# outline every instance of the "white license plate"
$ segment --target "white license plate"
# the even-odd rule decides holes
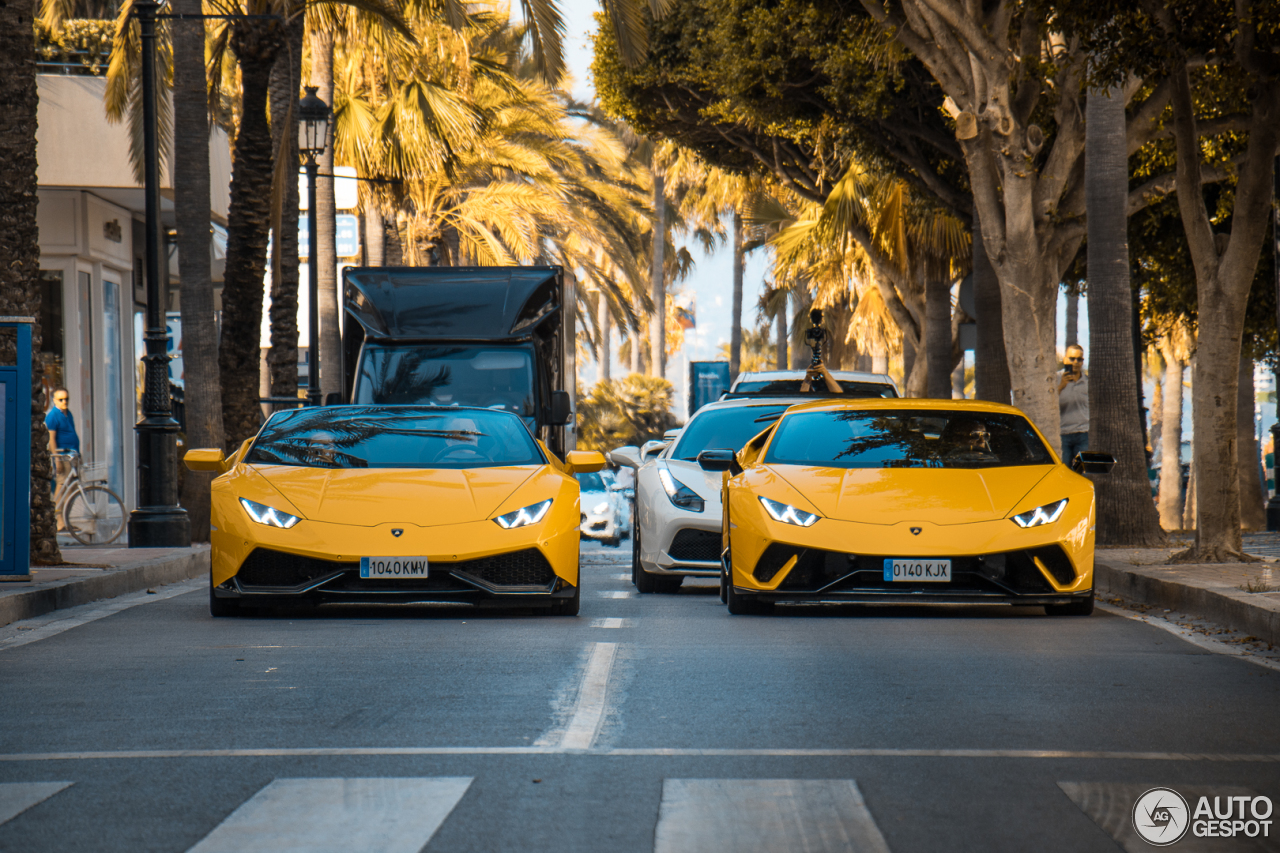
[[[951,580],[951,560],[885,559],[883,563],[883,577],[885,582],[947,582]]]
[[[362,557],[360,564],[360,578],[379,579],[426,578],[428,574],[428,558],[422,557]]]

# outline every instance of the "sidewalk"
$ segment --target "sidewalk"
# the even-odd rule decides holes
[[[1190,543],[1173,543],[1175,547],[1163,549],[1098,549],[1095,556],[1095,585],[1099,598],[1118,596],[1130,602],[1148,605],[1202,619],[1245,634],[1274,646],[1280,646],[1280,562],[1280,533],[1245,534],[1244,549],[1247,553],[1263,557],[1267,562],[1252,563],[1164,565],[1170,555],[1187,547]]]
[[[204,575],[210,568],[210,552],[207,543],[186,548],[129,548],[123,545],[98,548],[60,543],[63,558],[68,565],[48,567],[31,566],[32,581],[26,582],[0,582],[0,626],[53,611]]]

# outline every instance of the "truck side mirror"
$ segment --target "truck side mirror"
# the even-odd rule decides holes
[[[571,401],[570,393],[563,390],[556,390],[551,392],[550,418],[549,422],[553,425],[568,424],[572,418]]]
[[[708,449],[698,454],[697,461],[701,469],[709,471],[729,471],[735,475],[743,470],[737,461],[736,454],[732,449]]]
[[[624,446],[614,450],[609,453],[609,457],[611,461],[620,466],[636,469],[641,466],[639,448],[635,446]]]
[[[1115,458],[1110,454],[1101,452],[1081,451],[1076,456],[1071,463],[1072,470],[1082,474],[1109,474],[1115,464]]]

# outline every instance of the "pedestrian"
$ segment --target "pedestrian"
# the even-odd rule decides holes
[[[49,431],[49,449],[53,455],[70,451],[80,452],[80,444],[73,416],[69,409],[69,391],[63,387],[57,387],[53,393],[53,406],[46,415],[45,423]],[[71,472],[71,461],[65,456],[55,456],[56,472],[56,488],[54,498],[55,506],[60,499]],[[58,530],[64,529],[61,518],[58,519]]]
[[[1084,353],[1080,345],[1072,344],[1066,348],[1066,360],[1059,382],[1060,427],[1062,455],[1063,460],[1070,464],[1077,454],[1088,449],[1089,427],[1089,404],[1088,377],[1084,370]]]

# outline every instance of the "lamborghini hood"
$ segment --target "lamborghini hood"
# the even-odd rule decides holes
[[[308,519],[322,522],[363,526],[400,522],[422,526],[432,526],[471,522],[489,517],[508,496],[540,470],[540,466],[503,467],[468,469],[324,469],[283,466],[251,466]]]
[[[1005,518],[1023,497],[1054,468],[1050,465],[980,469],[841,469],[778,465],[773,469],[814,505],[820,514],[833,519],[881,524],[893,524],[906,520],[928,522],[940,525],[971,523]]]

